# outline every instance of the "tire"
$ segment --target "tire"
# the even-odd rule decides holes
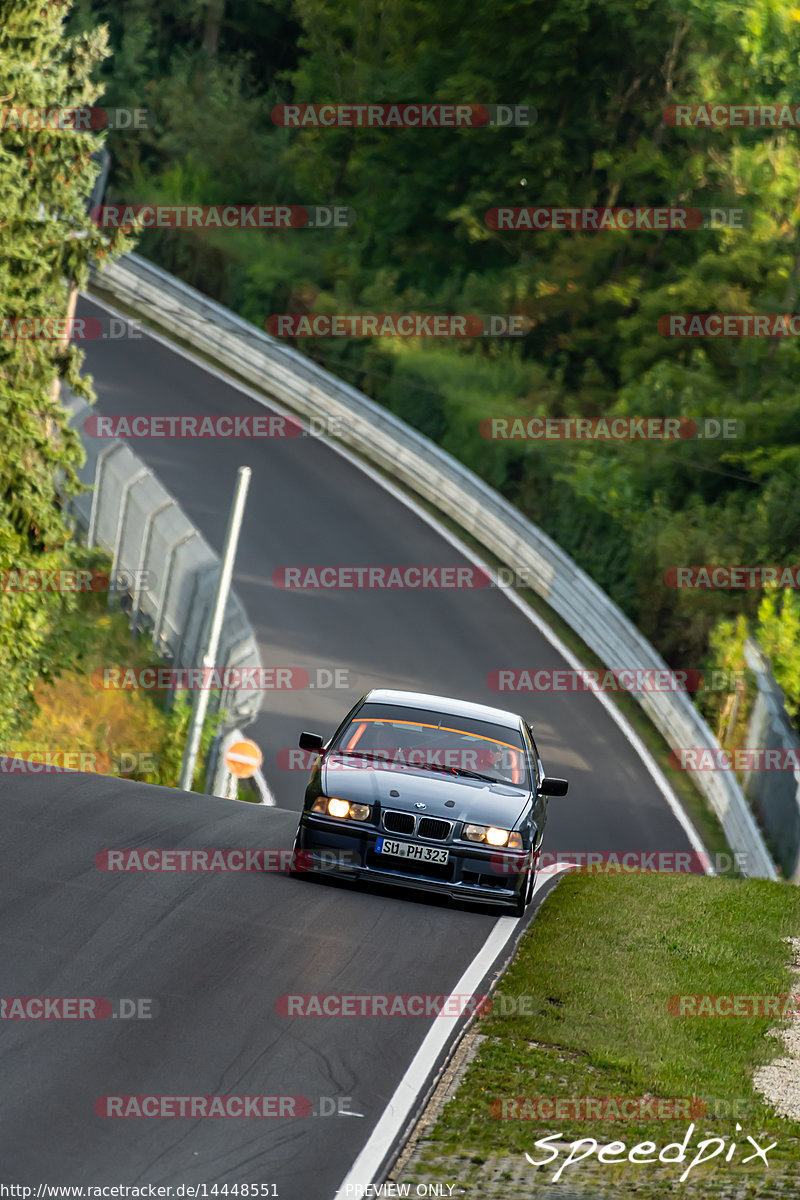
[[[293,855],[301,852],[301,848],[299,844],[300,838],[300,827],[298,827],[293,844],[292,851]],[[307,873],[291,868],[288,873],[292,878],[301,878]]]
[[[532,899],[535,880],[535,873],[533,863],[533,855],[531,855],[528,861],[527,868],[527,878],[522,890],[510,906],[510,910],[517,918],[521,918],[525,912]]]

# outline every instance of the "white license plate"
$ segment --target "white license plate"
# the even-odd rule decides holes
[[[440,864],[447,864],[449,860],[449,852],[443,849],[391,840],[383,837],[376,840],[376,851],[380,853],[425,862]]]

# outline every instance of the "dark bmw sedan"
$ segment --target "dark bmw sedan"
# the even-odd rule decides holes
[[[303,869],[323,870],[354,879],[368,879],[446,894],[452,897],[499,904],[521,917],[533,893],[536,855],[542,842],[548,796],[565,796],[568,781],[545,776],[530,726],[518,715],[488,706],[432,695],[384,689],[370,691],[351,711],[327,744],[316,734],[302,733],[299,746],[316,753],[295,842],[295,851],[303,851]]]

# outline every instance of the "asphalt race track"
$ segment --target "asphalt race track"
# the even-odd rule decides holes
[[[547,838],[550,848],[581,850],[685,849],[686,839],[659,791],[620,731],[591,694],[509,694],[490,691],[485,680],[497,667],[561,668],[563,660],[499,589],[289,591],[273,584],[273,572],[286,565],[463,565],[465,560],[419,517],[320,439],[299,437],[251,442],[229,439],[130,439],[128,444],[154,470],[217,552],[221,552],[238,465],[249,465],[253,470],[233,581],[260,643],[263,665],[349,670],[348,690],[265,692],[262,712],[248,730],[264,751],[264,772],[280,807],[301,809],[304,774],[282,770],[275,759],[280,748],[296,747],[301,728],[329,735],[354,702],[372,686],[393,687],[447,694],[520,711],[532,722],[547,772],[570,778],[570,796],[551,803]],[[86,341],[86,365],[98,393],[98,411],[111,414],[257,414],[265,408],[161,342],[145,339]],[[105,311],[82,299],[77,315],[102,315]]]
[[[264,771],[281,807],[276,810],[90,776],[0,776],[3,816],[0,887],[3,996],[153,997],[159,1008],[153,1020],[1,1022],[0,1061],[7,1099],[0,1118],[0,1171],[17,1183],[276,1183],[280,1200],[329,1200],[367,1139],[430,1025],[424,1018],[285,1018],[276,1013],[276,997],[288,993],[449,993],[495,926],[495,914],[405,894],[294,879],[278,873],[106,873],[95,867],[94,856],[105,848],[289,848],[305,779],[276,765],[279,750],[295,746],[300,728],[329,734],[352,703],[373,685],[441,692],[521,711],[532,721],[547,773],[569,777],[570,795],[552,801],[544,848],[551,850],[686,850],[689,842],[654,782],[616,725],[592,695],[499,695],[486,688],[486,674],[499,667],[558,668],[565,664],[501,590],[290,592],[273,584],[273,572],[285,565],[459,565],[462,557],[425,522],[321,440],[309,437],[248,443],[229,440],[133,440],[130,445],[159,475],[215,549],[220,552],[237,466],[249,465],[253,474],[233,582],[260,642],[263,664],[348,670],[348,689],[266,693],[262,712],[248,730],[264,751]],[[87,360],[104,414],[263,413],[263,406],[154,339],[87,342]],[[320,1097],[348,1097],[355,1116],[200,1120],[118,1120],[95,1116],[94,1101],[105,1095],[302,1095],[319,1111]],[[102,315],[82,299],[78,315]]]
[[[432,1023],[428,1018],[283,1017],[276,1010],[277,997],[291,993],[449,993],[497,918],[490,912],[267,872],[106,872],[95,866],[95,855],[106,849],[288,848],[297,824],[293,813],[73,772],[69,775],[0,775],[4,829],[0,849],[2,996],[154,999],[151,1019],[0,1021],[0,1067],[4,1096],[0,1125],[0,1179],[20,1184],[275,1183],[281,1200],[330,1200]],[[190,1119],[116,1119],[95,1115],[95,1100],[108,1095],[233,1095],[306,1096],[317,1112],[340,1105],[364,1116]]]

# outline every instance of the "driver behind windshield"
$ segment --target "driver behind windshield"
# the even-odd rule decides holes
[[[470,732],[409,721],[356,717],[340,739],[337,748],[346,752],[412,765],[438,767],[476,773],[494,780],[520,783],[522,757],[520,751],[506,743]]]

